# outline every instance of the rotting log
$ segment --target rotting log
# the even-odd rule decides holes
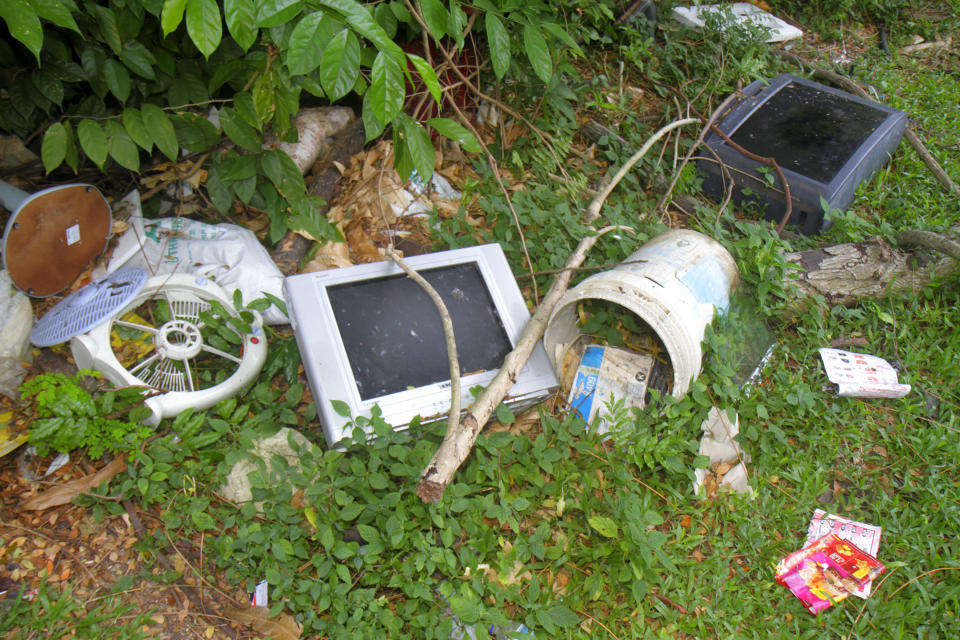
[[[936,233],[923,231],[903,231],[895,237],[900,247],[894,247],[880,239],[835,245],[801,252],[787,252],[784,257],[797,267],[788,270],[789,282],[795,285],[801,306],[821,295],[828,304],[852,305],[863,299],[919,290],[933,281],[956,273],[960,251],[960,245],[950,239]],[[910,251],[907,246],[940,252],[944,256],[931,257],[928,252]]]

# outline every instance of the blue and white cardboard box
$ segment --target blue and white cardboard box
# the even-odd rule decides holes
[[[626,407],[643,407],[648,383],[654,360],[652,356],[609,346],[590,345],[586,347],[574,376],[568,400],[570,406],[582,416],[588,425],[592,424],[598,433],[608,433],[610,426],[604,416],[605,411],[611,400],[623,400]]]

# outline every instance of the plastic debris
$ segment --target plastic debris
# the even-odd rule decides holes
[[[831,533],[855,545],[864,552],[876,557],[882,533],[882,527],[852,520],[847,518],[826,512],[821,509],[816,509],[810,522],[806,541],[804,546],[809,546],[824,536]],[[868,580],[851,594],[864,599],[870,595],[872,587],[872,581]]]
[[[262,580],[255,585],[254,591],[249,593],[249,599],[251,607],[268,607],[268,583],[266,580]]]
[[[687,26],[698,29],[702,29],[709,18],[716,15],[723,29],[732,24],[744,26],[757,26],[765,28],[770,32],[765,42],[783,42],[802,37],[803,31],[796,27],[748,2],[736,2],[729,5],[716,4],[695,6],[677,6],[672,11],[673,18]]]
[[[739,433],[739,416],[735,415],[732,421],[726,412],[713,406],[701,426],[703,433],[698,454],[709,458],[711,466],[720,477],[717,484],[740,493],[748,493],[752,492],[745,464],[751,460],[749,456],[734,439]],[[711,473],[709,469],[695,469],[694,493],[699,494]]]
[[[885,569],[883,563],[853,544],[832,533],[828,534],[781,560],[776,569],[776,579],[794,594],[812,614],[817,614],[847,597],[881,574]]]
[[[29,338],[33,325],[33,312],[29,297],[15,289],[7,271],[0,272],[0,393],[12,399],[17,398],[17,391],[27,372],[20,363],[30,361],[32,354]]]
[[[899,383],[897,372],[889,362],[876,356],[854,353],[837,349],[821,348],[819,351],[829,380],[836,386],[835,390],[837,395],[843,397],[884,398],[896,398],[905,396],[911,389],[911,385]]]

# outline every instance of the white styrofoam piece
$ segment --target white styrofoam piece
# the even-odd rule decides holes
[[[716,4],[696,6],[678,6],[673,9],[672,14],[675,19],[685,25],[694,28],[703,28],[705,24],[705,17],[710,13],[717,12],[721,13],[728,9],[732,11],[735,21],[739,23],[754,23],[771,30],[766,42],[783,42],[802,37],[803,33],[800,29],[765,11],[747,2],[736,2],[731,4]]]

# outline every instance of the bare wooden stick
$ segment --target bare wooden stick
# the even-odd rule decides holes
[[[476,438],[499,404],[506,396],[545,330],[547,320],[567,288],[574,273],[600,236],[594,235],[583,238],[565,262],[563,271],[558,274],[523,331],[515,348],[506,357],[497,374],[472,405],[456,430],[448,430],[440,446],[422,473],[416,493],[425,502],[436,502],[442,499],[444,492],[457,470],[469,456]],[[623,166],[593,200],[588,207],[584,222],[591,224],[599,218],[601,207],[613,189],[654,144],[668,132],[679,127],[699,122],[697,118],[687,118],[673,122],[657,131]]]
[[[452,320],[448,310],[439,294],[429,282],[413,269],[389,247],[386,253],[397,265],[429,295],[440,314],[446,345],[449,363],[451,387],[451,405],[449,411],[447,433],[457,431],[459,425],[461,389],[460,376],[460,369]]]

